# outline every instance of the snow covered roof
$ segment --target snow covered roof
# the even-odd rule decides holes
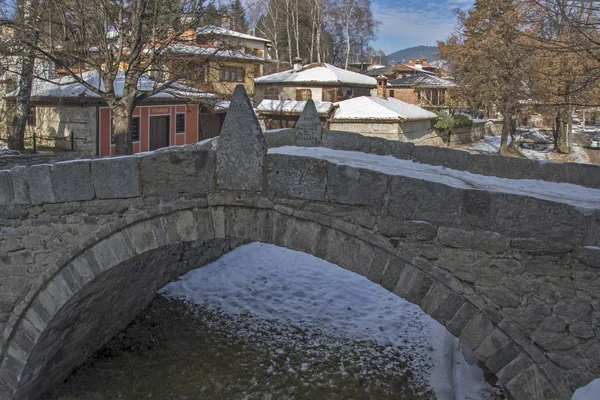
[[[406,85],[426,87],[430,86],[441,87],[453,87],[457,85],[453,83],[454,82],[434,76],[426,74],[417,74],[389,81],[388,84],[391,85]]]
[[[363,96],[335,103],[338,107],[332,119],[333,121],[348,120],[358,121],[361,120],[388,120],[392,121],[403,120],[420,120],[437,118],[437,115],[420,107],[406,103],[394,98],[386,98]]]
[[[315,63],[305,66],[301,71],[297,72],[290,70],[269,75],[255,79],[255,84],[290,83],[312,83],[322,85],[338,85],[343,84],[376,87],[376,82],[375,78],[358,73],[342,69],[326,63]]]
[[[252,61],[265,62],[264,58],[249,54],[240,51],[225,49],[221,49],[213,47],[203,47],[195,45],[182,43],[174,43],[167,46],[166,52],[173,54],[186,55],[197,55],[209,57],[233,59]]]
[[[257,112],[265,114],[282,113],[301,114],[307,102],[305,101],[279,100],[264,100],[257,106]],[[334,104],[330,102],[314,102],[318,115],[328,115]]]
[[[196,31],[197,35],[208,35],[210,34],[226,36],[235,37],[242,39],[245,39],[259,41],[270,43],[270,40],[268,39],[246,34],[231,30],[221,27],[208,25],[210,26],[206,26],[198,27]]]
[[[100,96],[90,90],[70,76],[67,76],[48,81],[35,79],[33,83],[31,95],[33,100],[45,98],[82,99],[88,98],[95,99],[100,99]],[[210,93],[184,85],[175,83],[172,87],[149,97],[152,99],[178,99],[183,97],[206,98],[216,98],[215,94]],[[103,82],[96,71],[88,71],[81,74],[80,77],[88,84],[105,91]],[[146,75],[142,75],[138,81],[138,89],[142,91],[152,91],[161,82],[156,82]],[[114,87],[115,93],[118,97],[122,96],[125,82],[125,76],[124,72],[119,72],[114,82]],[[12,91],[7,97],[12,97],[16,95],[16,91]]]

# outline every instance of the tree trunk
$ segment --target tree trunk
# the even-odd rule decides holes
[[[508,106],[505,106],[503,112],[503,125],[502,130],[500,147],[499,154],[502,155],[506,155],[509,153],[508,148],[508,138],[510,134],[511,130],[511,123],[512,117]]]
[[[132,147],[131,132],[132,116],[134,107],[123,104],[122,98],[119,102],[111,106],[109,104],[112,113],[113,133],[112,143],[116,145],[116,155],[129,155],[133,154]]]
[[[35,54],[32,46],[37,42],[37,34],[34,28],[33,23],[34,19],[33,14],[36,3],[34,0],[25,1],[23,8],[23,26],[27,27],[25,31],[21,32],[23,36],[23,54],[21,55],[15,112],[12,128],[12,134],[8,142],[9,149],[20,150],[24,150],[24,145],[25,131],[30,110],[30,99],[34,75]]]
[[[564,107],[557,107],[556,125],[554,138],[555,140],[554,147],[555,145],[555,151],[566,154],[570,153],[570,149],[568,143],[568,120],[565,115],[568,113]]]

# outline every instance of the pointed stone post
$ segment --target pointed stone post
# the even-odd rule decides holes
[[[311,99],[308,100],[298,121],[295,126],[296,132],[296,145],[309,147],[322,146],[322,126],[321,121],[318,115],[314,101]]]
[[[221,133],[218,139],[216,159],[217,166],[216,171],[217,185],[218,189],[261,191],[263,179],[263,168],[265,164],[267,152],[267,143],[243,85],[239,84],[234,91],[228,112],[224,121]]]

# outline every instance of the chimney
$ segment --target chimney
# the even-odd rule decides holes
[[[298,57],[295,57],[293,61],[293,69],[296,73],[301,71],[303,67],[302,59]]]
[[[252,30],[248,30],[247,33],[248,35],[253,36],[254,36],[253,31]]]
[[[387,98],[387,86],[388,78],[384,75],[380,75],[376,77],[377,85],[377,97],[383,98]]]
[[[423,65],[427,64],[427,59],[425,58],[424,57],[421,61],[421,62]]]
[[[412,65],[411,66],[415,64],[415,60],[413,58],[409,58],[408,65]]]

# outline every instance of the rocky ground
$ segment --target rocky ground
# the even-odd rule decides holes
[[[358,341],[341,342],[336,338],[294,326],[280,327],[274,324],[259,326],[247,318],[230,316],[200,307],[190,307],[182,302],[158,297],[143,314],[137,317],[133,323],[63,382],[46,395],[45,400],[176,399],[434,399],[432,395],[419,386],[409,367],[410,361],[398,357],[400,351],[393,347]]]

